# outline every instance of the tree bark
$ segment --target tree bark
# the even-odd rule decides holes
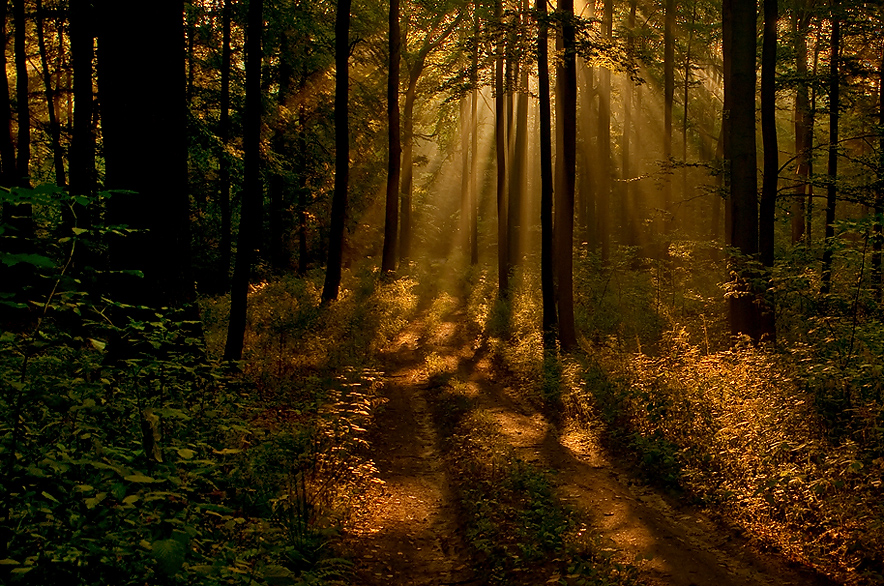
[[[561,85],[562,119],[556,123],[561,125],[563,138],[563,191],[555,195],[555,247],[557,260],[556,269],[560,344],[564,351],[572,351],[576,346],[576,333],[574,323],[573,277],[573,242],[576,132],[576,73],[574,11],[573,0],[562,0],[559,10],[562,18],[562,35],[564,51],[561,78],[556,82]]]
[[[91,195],[94,189],[95,159],[95,138],[93,130],[93,102],[94,98],[93,73],[94,38],[90,0],[71,0],[70,9],[70,48],[72,56],[74,105],[73,124],[69,158],[69,176],[71,193],[81,195]],[[87,217],[79,217],[79,224],[82,228]],[[78,211],[78,216],[86,216]]]
[[[498,259],[498,294],[501,299],[507,299],[509,292],[509,269],[507,231],[507,179],[506,166],[507,150],[506,127],[504,74],[504,53],[503,38],[497,42],[495,61],[495,138],[497,177],[496,193],[497,215]],[[502,0],[495,0],[495,18],[497,22],[502,22]]]
[[[778,183],[779,157],[776,123],[776,106],[775,73],[776,68],[778,5],[777,0],[763,0],[764,20],[761,81],[761,117],[763,148],[763,180],[759,214],[759,242],[760,258],[763,265],[769,269],[774,265],[775,212]],[[770,342],[775,342],[775,322],[773,308],[770,299],[764,299],[761,309],[760,335]]]
[[[288,101],[293,89],[294,69],[290,31],[282,31],[280,35],[280,54],[278,64],[277,116],[272,141],[273,148],[278,156],[278,164],[271,177],[268,191],[269,199],[268,219],[269,227],[269,253],[271,268],[278,273],[285,271],[290,267],[290,257],[287,236],[291,229],[286,226],[292,222],[286,210],[285,197],[290,185],[291,163],[291,154],[286,136],[291,120],[286,114]]]
[[[557,324],[553,248],[553,179],[552,171],[550,86],[548,58],[548,32],[546,0],[536,0],[536,11],[539,15],[538,32],[538,84],[539,100],[541,187],[540,210],[541,232],[541,273],[543,342],[545,350],[549,351],[555,348]]]
[[[239,361],[242,357],[246,325],[249,283],[261,226],[263,191],[260,172],[260,145],[262,116],[261,93],[262,40],[263,20],[263,0],[250,0],[248,5],[246,39],[246,106],[243,123],[244,173],[244,191],[242,195],[241,215],[236,257],[231,288],[231,304],[229,325],[224,357],[228,361]]]
[[[138,283],[120,282],[119,299],[129,302],[177,306],[189,304],[196,298],[190,268],[189,200],[187,190],[187,161],[183,13],[184,1],[160,3],[148,10],[136,3],[103,0],[96,11],[100,18],[99,55],[99,90],[106,171],[105,184],[106,189],[129,190],[136,193],[113,196],[108,203],[109,223],[124,224],[142,231],[110,243],[111,267],[118,269],[138,269],[144,272],[144,280]]]
[[[336,67],[335,84],[335,181],[331,215],[330,237],[326,277],[322,294],[323,303],[334,300],[338,297],[342,273],[344,235],[347,209],[349,169],[349,117],[348,100],[349,78],[349,33],[351,0],[338,0],[335,27],[335,63]]]
[[[17,183],[22,186],[30,186],[30,131],[29,84],[26,48],[26,18],[24,0],[13,0],[14,40],[15,65],[16,73],[16,91],[18,122],[16,169]]]
[[[511,267],[520,264],[522,253],[521,249],[524,196],[526,188],[527,174],[528,97],[528,67],[516,65],[515,74],[514,122],[510,127],[513,131],[511,157],[509,169],[508,216],[508,242],[509,246],[508,257]],[[528,0],[523,0],[519,22],[523,24],[527,22]]]
[[[406,90],[403,117],[404,122],[402,148],[401,175],[401,192],[402,190],[400,217],[399,250],[400,262],[410,258],[412,251],[412,206],[414,163],[413,159],[414,139],[414,106],[416,98],[416,86],[424,66],[424,60],[421,56],[409,72],[408,84]]]
[[[806,202],[809,179],[810,137],[808,131],[808,119],[810,115],[807,59],[807,35],[810,19],[806,12],[806,5],[800,1],[793,13],[793,30],[795,37],[796,69],[798,80],[796,89],[794,114],[795,138],[795,148],[797,160],[797,180],[793,200],[790,206],[791,241],[793,245],[805,240]]]
[[[598,159],[600,163],[597,183],[596,202],[596,210],[598,221],[598,236],[601,247],[601,259],[603,264],[607,264],[610,256],[611,224],[610,220],[612,176],[611,141],[611,70],[606,67],[600,67],[599,74],[598,137]],[[608,41],[613,41],[613,0],[605,0],[602,27],[602,33]]]
[[[729,34],[724,45],[725,73],[725,103],[730,111],[725,113],[727,139],[725,156],[730,172],[730,245],[738,250],[744,257],[753,258],[758,252],[757,158],[755,140],[755,79],[756,5],[738,0],[723,0],[724,30]],[[759,340],[758,309],[751,286],[751,275],[738,266],[736,271],[743,280],[738,287],[740,295],[730,297],[730,328],[733,335],[745,334],[755,340]]]
[[[477,177],[478,145],[478,53],[479,18],[478,10],[474,6],[474,39],[472,49],[471,84],[473,89],[471,103],[471,158],[470,173],[471,177],[470,194],[470,231],[471,235],[470,256],[470,265],[477,265],[479,260],[478,249],[478,181]]]
[[[219,132],[221,143],[221,151],[219,155],[219,205],[221,213],[220,274],[220,282],[226,286],[229,276],[231,264],[232,232],[232,217],[230,196],[231,186],[230,159],[226,151],[230,138],[230,80],[231,58],[231,34],[232,0],[224,0],[222,11],[222,56],[220,76],[221,87]]]
[[[665,216],[663,218],[663,233],[668,234],[672,227],[671,217],[672,195],[671,163],[672,157],[672,119],[674,96],[674,68],[675,0],[666,0],[664,22],[664,121],[663,154],[665,174],[663,178],[663,208]]]
[[[401,37],[399,17],[399,0],[390,0],[389,15],[389,36],[388,40],[389,60],[387,95],[388,137],[388,169],[385,206],[385,223],[381,270],[383,274],[390,275],[396,270],[396,248],[398,228],[398,200],[401,169],[401,150],[399,100],[399,88],[401,49]]]
[[[840,77],[839,72],[840,38],[840,29],[839,0],[831,0],[832,14],[832,28],[830,42],[829,96],[830,100],[828,160],[827,173],[827,191],[825,218],[825,238],[822,262],[822,276],[821,293],[826,294],[830,292],[831,288],[835,230],[834,226],[836,213],[838,161],[838,128],[840,101]]]
[[[874,296],[877,302],[882,302],[882,289],[884,285],[882,281],[882,245],[884,245],[884,233],[882,233],[882,214],[884,214],[884,43],[882,43],[882,51],[879,69],[879,123],[880,127],[879,144],[879,159],[878,163],[876,192],[874,208],[875,218],[873,226],[873,246],[871,278]]]
[[[621,148],[622,156],[622,167],[621,174],[624,181],[623,190],[623,210],[621,239],[628,246],[634,246],[638,244],[637,238],[636,221],[637,208],[635,204],[631,164],[631,144],[633,120],[633,99],[634,89],[632,81],[627,79],[625,84],[624,107],[624,117]],[[630,54],[634,53],[635,45],[634,34],[637,10],[637,0],[630,0],[630,9],[627,26],[629,33],[627,44]]]
[[[7,28],[8,0],[3,0],[0,15],[0,63],[0,183],[4,186],[11,186],[16,183],[15,178],[16,173],[15,148],[12,130],[13,122],[10,95],[10,89],[7,68],[7,49],[8,43]]]

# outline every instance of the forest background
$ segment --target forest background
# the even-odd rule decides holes
[[[378,352],[418,313],[450,297],[465,305],[475,337],[533,400],[572,418],[601,417],[612,445],[628,455],[644,477],[714,510],[765,546],[844,583],[884,581],[884,411],[881,249],[884,196],[884,42],[881,1],[708,2],[704,0],[571,3],[412,1],[390,3],[271,0],[137,3],[81,0],[10,0],[0,10],[0,146],[2,359],[0,576],[8,583],[306,583],[346,581],[349,561],[327,547],[373,473],[365,437],[382,380]]]

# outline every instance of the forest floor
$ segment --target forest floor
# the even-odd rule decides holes
[[[440,319],[428,320],[424,311],[381,355],[387,375],[382,401],[371,435],[371,451],[380,479],[344,537],[345,554],[354,561],[354,585],[414,586],[488,583],[488,576],[474,565],[455,494],[459,479],[444,456],[441,425],[434,414],[432,383],[427,371],[426,357],[433,352],[466,382],[476,404],[493,417],[502,437],[520,459],[552,474],[555,494],[620,562],[637,567],[639,582],[651,585],[698,586],[810,585],[827,583],[772,554],[756,550],[749,541],[671,496],[639,482],[626,463],[604,449],[599,425],[553,420],[520,394],[505,374],[495,367],[483,342],[468,333],[466,314],[461,306]],[[559,583],[555,574],[546,583]]]

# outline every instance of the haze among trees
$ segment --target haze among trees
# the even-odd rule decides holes
[[[355,529],[383,496],[385,442],[414,443],[418,428],[451,496],[449,520],[463,552],[429,561],[468,568],[470,583],[634,584],[649,578],[651,559],[627,555],[562,500],[554,474],[507,443],[498,388],[546,423],[560,450],[576,428],[640,482],[706,512],[815,579],[858,585],[884,582],[884,279],[884,3],[847,0],[598,0],[424,1],[201,0],[142,4],[109,0],[9,0],[0,11],[0,144],[0,582],[12,584],[354,584],[371,574],[370,548]],[[398,428],[399,407],[421,424]],[[415,551],[404,557],[434,568]]]

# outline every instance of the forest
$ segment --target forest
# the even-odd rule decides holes
[[[146,4],[110,0],[1,0],[0,25],[0,576],[3,584],[433,585],[452,584],[665,585],[884,584],[884,231],[884,3],[880,0],[534,0],[162,0]]]

